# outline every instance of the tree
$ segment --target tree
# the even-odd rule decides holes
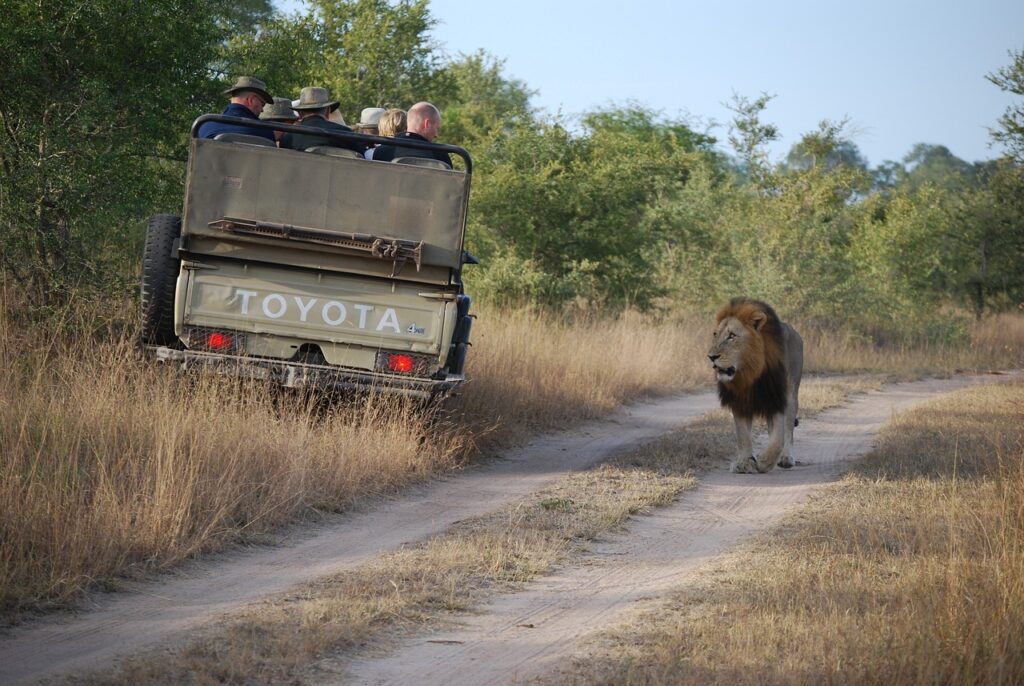
[[[976,168],[969,163],[955,156],[946,146],[923,143],[917,143],[903,159],[907,173],[904,181],[912,190],[928,184],[952,191],[966,187],[974,182]]]
[[[872,171],[873,186],[877,189],[882,190],[890,190],[896,187],[904,181],[906,176],[906,169],[901,162],[890,160],[885,160]]]
[[[780,138],[776,125],[761,122],[761,116],[773,96],[764,93],[753,101],[734,93],[731,103],[726,105],[735,115],[730,124],[728,138],[731,145],[738,155],[743,165],[743,172],[760,187],[767,190],[772,186],[772,173],[767,148],[767,144]]]
[[[614,106],[589,112],[582,117],[582,126],[591,131],[617,132],[631,137],[645,145],[652,145],[667,149],[678,147],[690,152],[699,151],[712,154],[716,140],[706,132],[697,131],[688,119],[667,120],[659,113],[638,103],[632,102],[622,107]]]
[[[53,303],[81,282],[107,282],[112,271],[104,267],[153,205],[167,202],[172,187],[180,204],[181,142],[196,111],[208,108],[208,69],[221,38],[218,20],[227,3],[195,0],[153,0],[143,3],[120,0],[94,0],[90,2],[11,0],[0,14],[0,93],[0,249],[0,268],[24,286],[34,304]]]
[[[312,0],[307,14],[290,16],[279,15],[264,24],[259,33],[238,35],[230,42],[225,58],[226,68],[231,74],[252,73],[263,76],[273,92],[296,98],[302,86],[315,85],[328,87],[346,119],[356,118],[363,107],[373,106],[406,108],[421,100],[444,102],[451,99],[455,90],[454,79],[444,65],[428,35],[435,22],[430,15],[427,0],[401,0],[395,4],[384,0]]]
[[[485,154],[478,157],[470,230],[471,248],[486,258],[481,280],[489,279],[489,260],[507,274],[513,264],[522,271],[546,274],[539,297],[553,304],[576,298],[591,305],[620,307],[627,304],[647,308],[667,287],[657,276],[666,243],[677,236],[671,207],[675,204],[693,166],[705,159],[706,153],[689,151],[681,141],[696,139],[698,134],[676,135],[686,130],[685,122],[659,121],[631,107],[584,116],[587,126],[580,134],[571,133],[559,119],[523,122],[510,131],[499,132]]]
[[[989,310],[1007,309],[1024,302],[1024,174],[1020,168],[1007,161],[992,173],[984,186],[968,193],[960,213],[961,229],[958,233],[960,244],[956,258],[963,272],[959,285],[962,298],[971,305],[976,317],[980,318]]]
[[[848,120],[844,119],[839,122],[821,121],[817,130],[804,135],[790,150],[786,159],[786,167],[796,170],[805,170],[820,166],[827,170],[831,170],[841,166],[864,170],[867,170],[867,163],[856,144],[844,137],[844,131],[848,124]]]
[[[472,54],[462,55],[446,67],[456,83],[454,93],[448,102],[436,103],[444,108],[444,140],[448,142],[470,148],[480,148],[488,144],[496,133],[513,130],[518,124],[531,122],[533,114],[529,99],[537,92],[530,89],[520,80],[505,76],[503,72],[504,62],[489,55],[483,49]]]
[[[998,121],[999,127],[991,131],[992,139],[1006,146],[1007,155],[1014,159],[1018,164],[1024,164],[1024,101],[1010,105]],[[1009,51],[1012,63],[985,77],[1002,90],[1020,96],[1024,96],[1024,50],[1019,51]]]
[[[227,36],[243,32],[252,32],[269,20],[274,15],[274,8],[271,0],[231,0],[224,2],[218,18],[228,31]]]

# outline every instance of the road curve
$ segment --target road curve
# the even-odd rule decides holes
[[[641,442],[651,440],[717,406],[715,395],[708,391],[624,406],[608,418],[554,434],[548,434],[452,476],[403,493],[400,499],[385,501],[364,512],[332,517],[312,529],[296,527],[285,535],[278,546],[240,549],[192,563],[151,582],[125,584],[125,592],[93,595],[79,613],[49,617],[0,634],[0,685],[30,683],[79,672],[110,669],[118,659],[184,639],[191,629],[232,610],[311,580],[350,569],[377,555],[437,535],[455,522],[491,511],[542,488],[572,471],[583,469]]]
[[[790,470],[778,469],[763,475],[730,474],[724,466],[705,475],[696,489],[684,493],[677,504],[634,519],[625,532],[595,546],[582,563],[536,580],[521,592],[499,596],[478,614],[465,616],[459,629],[407,639],[388,655],[336,668],[327,662],[318,671],[324,681],[378,685],[415,683],[421,686],[461,686],[533,682],[534,678],[550,675],[574,655],[581,638],[611,624],[638,601],[678,588],[696,569],[748,537],[774,524],[801,503],[815,490],[836,479],[852,459],[867,452],[880,428],[894,415],[936,395],[995,380],[993,376],[924,381],[894,385],[855,398],[851,403],[802,421],[794,443],[794,456],[804,464]]]

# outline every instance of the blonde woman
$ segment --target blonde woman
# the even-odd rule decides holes
[[[381,117],[378,123],[379,136],[393,137],[400,133],[405,132],[407,127],[407,113],[403,110],[397,108],[393,108],[386,111]]]
[[[406,131],[407,125],[407,113],[403,110],[396,108],[388,109],[378,120],[378,135],[388,137],[393,137]],[[373,155],[375,148],[371,148],[363,155],[368,159],[373,159]]]

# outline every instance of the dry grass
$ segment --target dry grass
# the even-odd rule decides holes
[[[134,349],[131,326],[85,307],[66,312],[63,324],[25,322],[10,292],[4,292],[0,315],[0,359],[11,361],[0,383],[0,538],[0,614],[16,620],[19,611],[67,605],[90,585],[108,584],[121,575],[160,569],[196,554],[250,538],[318,510],[343,510],[362,499],[389,492],[457,466],[481,450],[511,441],[531,431],[596,416],[628,398],[687,387],[698,380],[699,358],[665,373],[672,350],[687,349],[691,342],[682,330],[666,325],[646,329],[634,318],[572,324],[528,312],[484,316],[478,328],[471,363],[474,377],[464,396],[438,418],[392,398],[373,397],[333,407],[236,379],[209,376],[185,377],[142,360]]]
[[[548,313],[526,310],[499,312],[484,310],[474,327],[470,362],[472,378],[455,406],[466,423],[494,426],[496,441],[505,443],[531,431],[560,428],[577,419],[598,417],[625,401],[644,395],[655,395],[705,386],[710,380],[704,351],[707,326],[669,321],[655,322],[631,311],[616,318],[580,317],[568,321]]]
[[[727,457],[732,448],[731,419],[718,410],[651,443],[609,460],[598,468],[568,476],[550,488],[495,513],[469,520],[421,545],[384,556],[352,572],[323,579],[281,597],[252,606],[231,619],[213,626],[179,652],[131,659],[120,673],[90,678],[91,683],[133,684],[190,682],[195,683],[301,683],[306,670],[323,665],[327,655],[332,675],[344,670],[345,660],[368,645],[378,647],[397,630],[412,629],[420,631],[445,622],[450,613],[470,610],[495,592],[512,590],[528,580],[572,559],[592,540],[619,527],[632,513],[669,504],[680,492],[697,484],[693,473]],[[850,394],[879,387],[880,379],[811,380],[805,394],[805,417],[845,402]]]
[[[0,602],[8,610],[66,603],[86,585],[136,571],[158,569],[198,553],[252,537],[314,510],[340,510],[369,495],[391,492],[409,482],[454,466],[464,453],[460,436],[449,426],[434,430],[409,404],[377,397],[360,405],[323,413],[298,397],[281,396],[264,387],[227,378],[185,379],[139,362],[127,343],[80,355],[53,349],[21,353],[20,368],[0,381],[0,504],[5,514],[0,523]],[[0,356],[11,355],[11,339],[0,339]]]
[[[79,304],[40,323],[31,321],[14,292],[0,287],[0,359],[10,362],[0,382],[0,535],[0,616],[15,621],[20,611],[65,606],[90,586],[113,584],[118,576],[162,569],[185,558],[248,539],[320,510],[343,510],[368,497],[394,492],[538,430],[564,427],[580,419],[596,417],[629,398],[692,388],[709,380],[702,351],[708,329],[706,321],[650,321],[636,314],[566,321],[554,315],[528,311],[480,313],[469,363],[472,379],[441,416],[428,416],[399,401],[376,398],[331,407],[230,378],[184,377],[141,360],[132,346],[135,336],[125,303]],[[1005,344],[998,335],[985,350]]]
[[[273,600],[254,605],[230,619],[207,628],[181,651],[130,659],[118,673],[91,676],[87,681],[96,684],[237,683],[303,683],[306,671],[330,655],[332,672],[343,670],[344,658],[367,645],[377,645],[397,630],[428,628],[453,612],[465,611],[495,592],[513,589],[535,576],[545,572],[585,542],[620,525],[632,512],[670,502],[678,492],[694,483],[683,461],[677,459],[671,472],[612,465],[568,477],[556,487],[490,515],[468,521],[423,544],[382,557],[354,571],[317,581]]]
[[[914,344],[898,343],[881,346],[872,344],[866,338],[847,332],[806,327],[800,328],[804,338],[808,369],[812,371],[842,373],[885,372],[898,379],[907,380],[930,374],[969,371],[988,371],[1014,369],[1024,367],[1024,317],[1019,314],[1002,314],[987,317],[980,321],[973,322],[967,332],[967,342],[951,342],[939,337]]]
[[[1024,682],[1024,384],[1018,382],[959,392],[903,416],[883,433],[879,447],[841,482],[756,543],[705,574],[669,602],[608,633],[594,652],[608,657],[590,658],[565,677],[579,683],[654,684],[1015,684]]]

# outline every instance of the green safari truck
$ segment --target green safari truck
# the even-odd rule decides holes
[[[469,154],[461,147],[402,141],[404,147],[443,151],[461,158],[460,170],[426,157],[400,157],[392,162],[373,161],[344,148],[323,144],[303,151],[281,149],[261,137],[227,132],[209,140],[197,137],[199,126],[206,121],[236,122],[249,127],[308,133],[309,129],[275,122],[256,122],[220,115],[203,115],[192,126],[183,215],[155,215],[148,223],[143,262],[140,301],[144,347],[161,362],[265,378],[285,386],[342,389],[373,387],[428,399],[449,393],[462,382],[473,317],[462,280],[463,265],[476,262],[463,248],[472,166]],[[393,139],[354,134],[322,132],[330,142],[390,143]]]

